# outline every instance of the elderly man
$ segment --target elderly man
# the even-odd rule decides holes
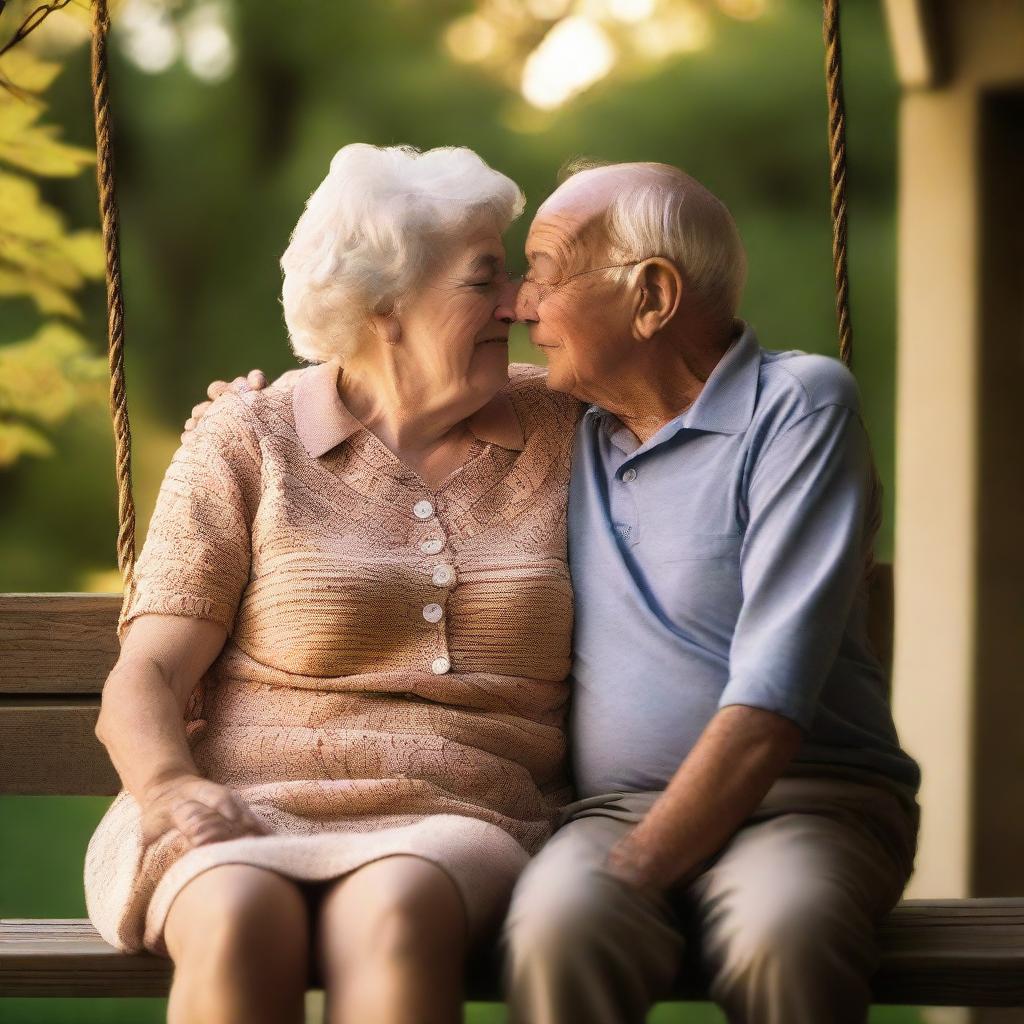
[[[516,889],[503,936],[511,1017],[521,1024],[630,1024],[643,1021],[652,1003],[668,995],[691,944],[710,983],[711,994],[736,1024],[863,1024],[870,1000],[869,977],[877,965],[875,923],[897,902],[913,869],[918,827],[919,766],[900,746],[886,699],[884,674],[866,639],[866,582],[880,510],[878,489],[854,379],[832,358],[761,349],[751,328],[734,318],[745,276],[744,250],[730,214],[706,188],[676,168],[658,164],[624,164],[578,168],[541,207],[527,237],[528,272],[514,310],[549,364],[548,387],[588,403],[578,425],[569,500],[569,553],[576,601],[571,738],[577,801],[564,809],[560,828],[527,868]]]
[[[590,403],[578,426],[569,503],[569,553],[576,600],[571,737],[578,802],[565,809],[562,826],[520,878],[505,930],[512,1018],[529,1024],[640,1022],[653,1002],[669,993],[688,939],[694,940],[714,998],[732,1021],[753,1024],[852,1024],[865,1021],[877,955],[873,926],[898,900],[913,868],[919,816],[917,763],[900,748],[886,699],[883,671],[867,643],[865,582],[880,510],[878,489],[853,377],[835,359],[761,349],[751,328],[734,319],[746,263],[735,225],[724,205],[694,179],[665,164],[629,164],[587,168],[571,176],[540,208],[527,239],[528,272],[516,310],[549,363],[548,386]]]

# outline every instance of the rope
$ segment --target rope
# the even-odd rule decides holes
[[[94,0],[91,54],[91,69],[97,151],[97,176],[103,244],[105,248],[108,325],[108,356],[110,375],[109,402],[114,432],[118,497],[118,514],[117,559],[127,594],[134,582],[136,521],[131,478],[131,441],[124,368],[124,313],[119,246],[119,220],[116,200],[107,60],[107,37],[110,23],[106,0]]]
[[[846,116],[844,107],[839,15],[840,0],[824,0],[823,34],[824,38],[830,160],[831,211],[833,232],[833,256],[840,357],[845,366],[850,366],[852,354],[852,332],[849,301],[849,281],[847,259],[846,136]]]

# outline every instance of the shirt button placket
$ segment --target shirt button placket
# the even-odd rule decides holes
[[[439,564],[433,569],[432,576],[432,581],[436,587],[447,587],[454,581],[455,575],[453,570],[448,564]]]
[[[421,612],[424,622],[433,625],[441,624],[436,631],[434,643],[430,652],[434,656],[430,662],[430,671],[438,676],[451,670],[451,664],[447,642],[444,605],[437,602],[429,602],[423,606]],[[419,550],[425,555],[437,555],[444,549],[446,542],[440,523],[436,519],[436,511],[432,502],[423,498],[414,505],[412,511],[417,520],[424,521],[434,518],[436,531],[422,538],[419,543]],[[455,579],[454,568],[443,563],[435,566],[431,574],[432,583],[438,587],[448,587]]]

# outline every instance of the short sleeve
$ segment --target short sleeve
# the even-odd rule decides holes
[[[809,730],[816,711],[819,694],[838,653],[851,608],[869,562],[877,505],[877,482],[866,433],[857,412],[835,404],[809,414],[769,443],[757,464],[748,493],[749,517],[741,557],[743,600],[730,651],[730,677],[718,705],[743,704],[773,711]]]
[[[259,446],[246,409],[237,395],[228,394],[218,399],[200,420],[191,439],[176,450],[163,479],[143,547],[136,564],[133,588],[125,595],[116,630],[122,643],[128,623],[144,613],[156,613],[208,619],[222,624],[230,635],[241,596],[249,578],[251,557],[251,530],[259,477]]]

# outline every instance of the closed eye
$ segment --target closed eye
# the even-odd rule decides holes
[[[524,282],[535,285],[550,285],[556,282],[549,277],[540,276],[535,270],[531,269],[526,271],[522,278]]]

